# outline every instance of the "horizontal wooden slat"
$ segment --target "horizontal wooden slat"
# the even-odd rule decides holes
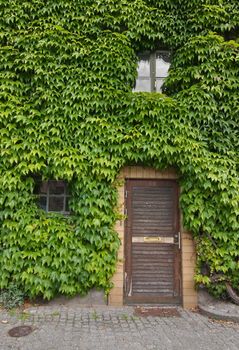
[[[151,243],[152,244],[144,243],[133,243],[132,246],[133,246],[132,249],[133,252],[137,252],[137,251],[143,254],[162,254],[167,254],[169,253],[174,254],[174,245],[165,243],[163,245]]]
[[[171,274],[155,275],[153,276],[155,281],[156,282],[151,282],[153,281],[152,276],[148,276],[146,277],[143,275],[135,276],[134,274],[132,277],[133,289],[135,285],[140,286],[146,285],[150,289],[152,285],[157,286],[155,287],[160,288],[165,284],[173,286],[173,283],[169,280],[172,280],[173,276],[172,272]]]

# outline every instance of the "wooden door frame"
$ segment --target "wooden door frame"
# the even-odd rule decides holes
[[[138,179],[178,179],[179,177],[178,173],[172,167],[164,170],[157,170],[153,168],[140,166],[128,166],[123,168],[122,169],[117,177],[118,197],[118,203],[116,209],[121,216],[121,218],[115,222],[115,229],[121,242],[121,245],[118,251],[118,256],[116,270],[111,280],[113,284],[113,287],[110,291],[108,298],[108,305],[113,306],[124,306],[123,297],[123,288],[125,276],[124,271],[125,260],[124,251],[124,220],[125,214],[124,210],[125,198],[125,180],[133,178]],[[196,262],[196,257],[195,244],[191,233],[184,228],[182,224],[182,214],[180,210],[180,219],[181,225],[180,229],[181,233],[182,265],[182,304],[185,309],[188,309],[196,307],[198,302],[198,295],[194,285],[194,277]]]
[[[180,228],[181,226],[180,222],[179,201],[179,185],[177,179],[158,179],[146,178],[142,179],[138,178],[125,178],[125,190],[127,194],[125,201],[125,208],[127,211],[127,217],[125,221],[124,228],[124,248],[125,264],[124,268],[126,277],[124,280],[124,304],[131,305],[129,304],[141,303],[145,298],[145,304],[150,304],[159,303],[159,298],[157,297],[144,298],[143,296],[134,296],[133,298],[126,296],[129,291],[130,285],[129,281],[132,281],[132,222],[131,218],[132,212],[132,186],[135,184],[139,186],[148,184],[149,185],[154,183],[163,184],[167,185],[168,184],[173,185],[175,197],[175,217],[176,221],[175,224],[175,232],[180,232]],[[181,248],[181,237],[178,233],[178,241],[179,239],[178,248],[175,244],[174,252],[175,250],[174,269],[175,273],[173,278],[174,290],[177,294],[177,296],[171,297],[160,297],[160,303],[165,304],[173,304],[177,305],[182,303],[182,279]],[[133,300],[131,303],[131,298]]]

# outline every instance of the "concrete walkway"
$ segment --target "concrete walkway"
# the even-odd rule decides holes
[[[213,321],[200,314],[179,309],[180,317],[135,317],[133,307],[114,308],[102,306],[92,307],[58,305],[48,306],[31,307],[21,312],[12,312],[0,311],[0,350],[7,350],[121,350],[208,350],[239,350],[239,325],[235,323]],[[8,332],[13,326],[30,325],[35,330],[27,336],[19,338],[9,337]]]
[[[214,298],[207,293],[206,290],[201,290],[198,295],[199,295],[199,308],[201,313],[205,315],[215,319],[235,322],[239,323],[239,306],[232,303],[232,302],[228,301],[224,301],[217,299]]]

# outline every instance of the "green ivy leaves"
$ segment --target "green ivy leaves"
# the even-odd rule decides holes
[[[239,102],[238,98],[239,54],[237,42],[232,40],[238,38],[239,1],[162,1],[148,0],[120,1],[64,0],[43,2],[39,0],[23,1],[13,0],[9,2],[0,0],[2,12],[0,23],[0,138],[0,219],[1,225],[0,248],[0,288],[5,288],[12,280],[32,296],[41,295],[49,299],[59,292],[71,295],[85,292],[93,286],[102,287],[107,293],[111,286],[110,279],[115,269],[119,240],[113,226],[119,216],[116,211],[117,203],[116,176],[124,165],[139,163],[161,169],[172,166],[179,171],[182,190],[180,201],[185,224],[193,233],[197,241],[198,261],[197,283],[211,284],[208,277],[201,274],[200,267],[205,263],[210,264],[210,273],[223,271],[234,284],[238,286],[238,234],[239,230],[238,165],[239,137],[238,120]],[[173,60],[169,75],[164,85],[166,95],[157,93],[132,93],[136,75],[137,51],[169,46],[173,51]],[[71,188],[71,216],[67,218],[57,215],[47,215],[37,207],[33,193],[35,176],[67,180]]]

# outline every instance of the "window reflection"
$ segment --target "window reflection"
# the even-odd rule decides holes
[[[144,91],[146,92],[150,92],[151,90],[151,82],[150,78],[146,79],[139,78],[136,80],[136,84],[134,90],[136,92]]]
[[[48,185],[47,182],[44,182],[40,184],[39,187],[39,192],[43,194],[46,194],[47,192]]]
[[[46,210],[47,204],[47,198],[45,197],[40,196],[39,199],[39,205],[41,209]]]
[[[148,55],[140,55],[139,58],[138,67],[137,72],[138,70],[138,76],[141,77],[150,77],[150,56]]]
[[[49,189],[49,193],[52,194],[60,194],[64,193],[65,184],[64,181],[49,181],[48,183]]]
[[[170,53],[162,52],[158,52],[160,53],[156,53],[156,77],[167,77],[169,68],[170,66]]]
[[[60,197],[52,196],[53,197],[49,197],[49,205],[48,210],[51,211],[61,212],[64,211],[64,197]]]
[[[164,82],[164,78],[156,78],[156,84],[155,89],[156,87],[156,92],[162,92],[162,87]]]

